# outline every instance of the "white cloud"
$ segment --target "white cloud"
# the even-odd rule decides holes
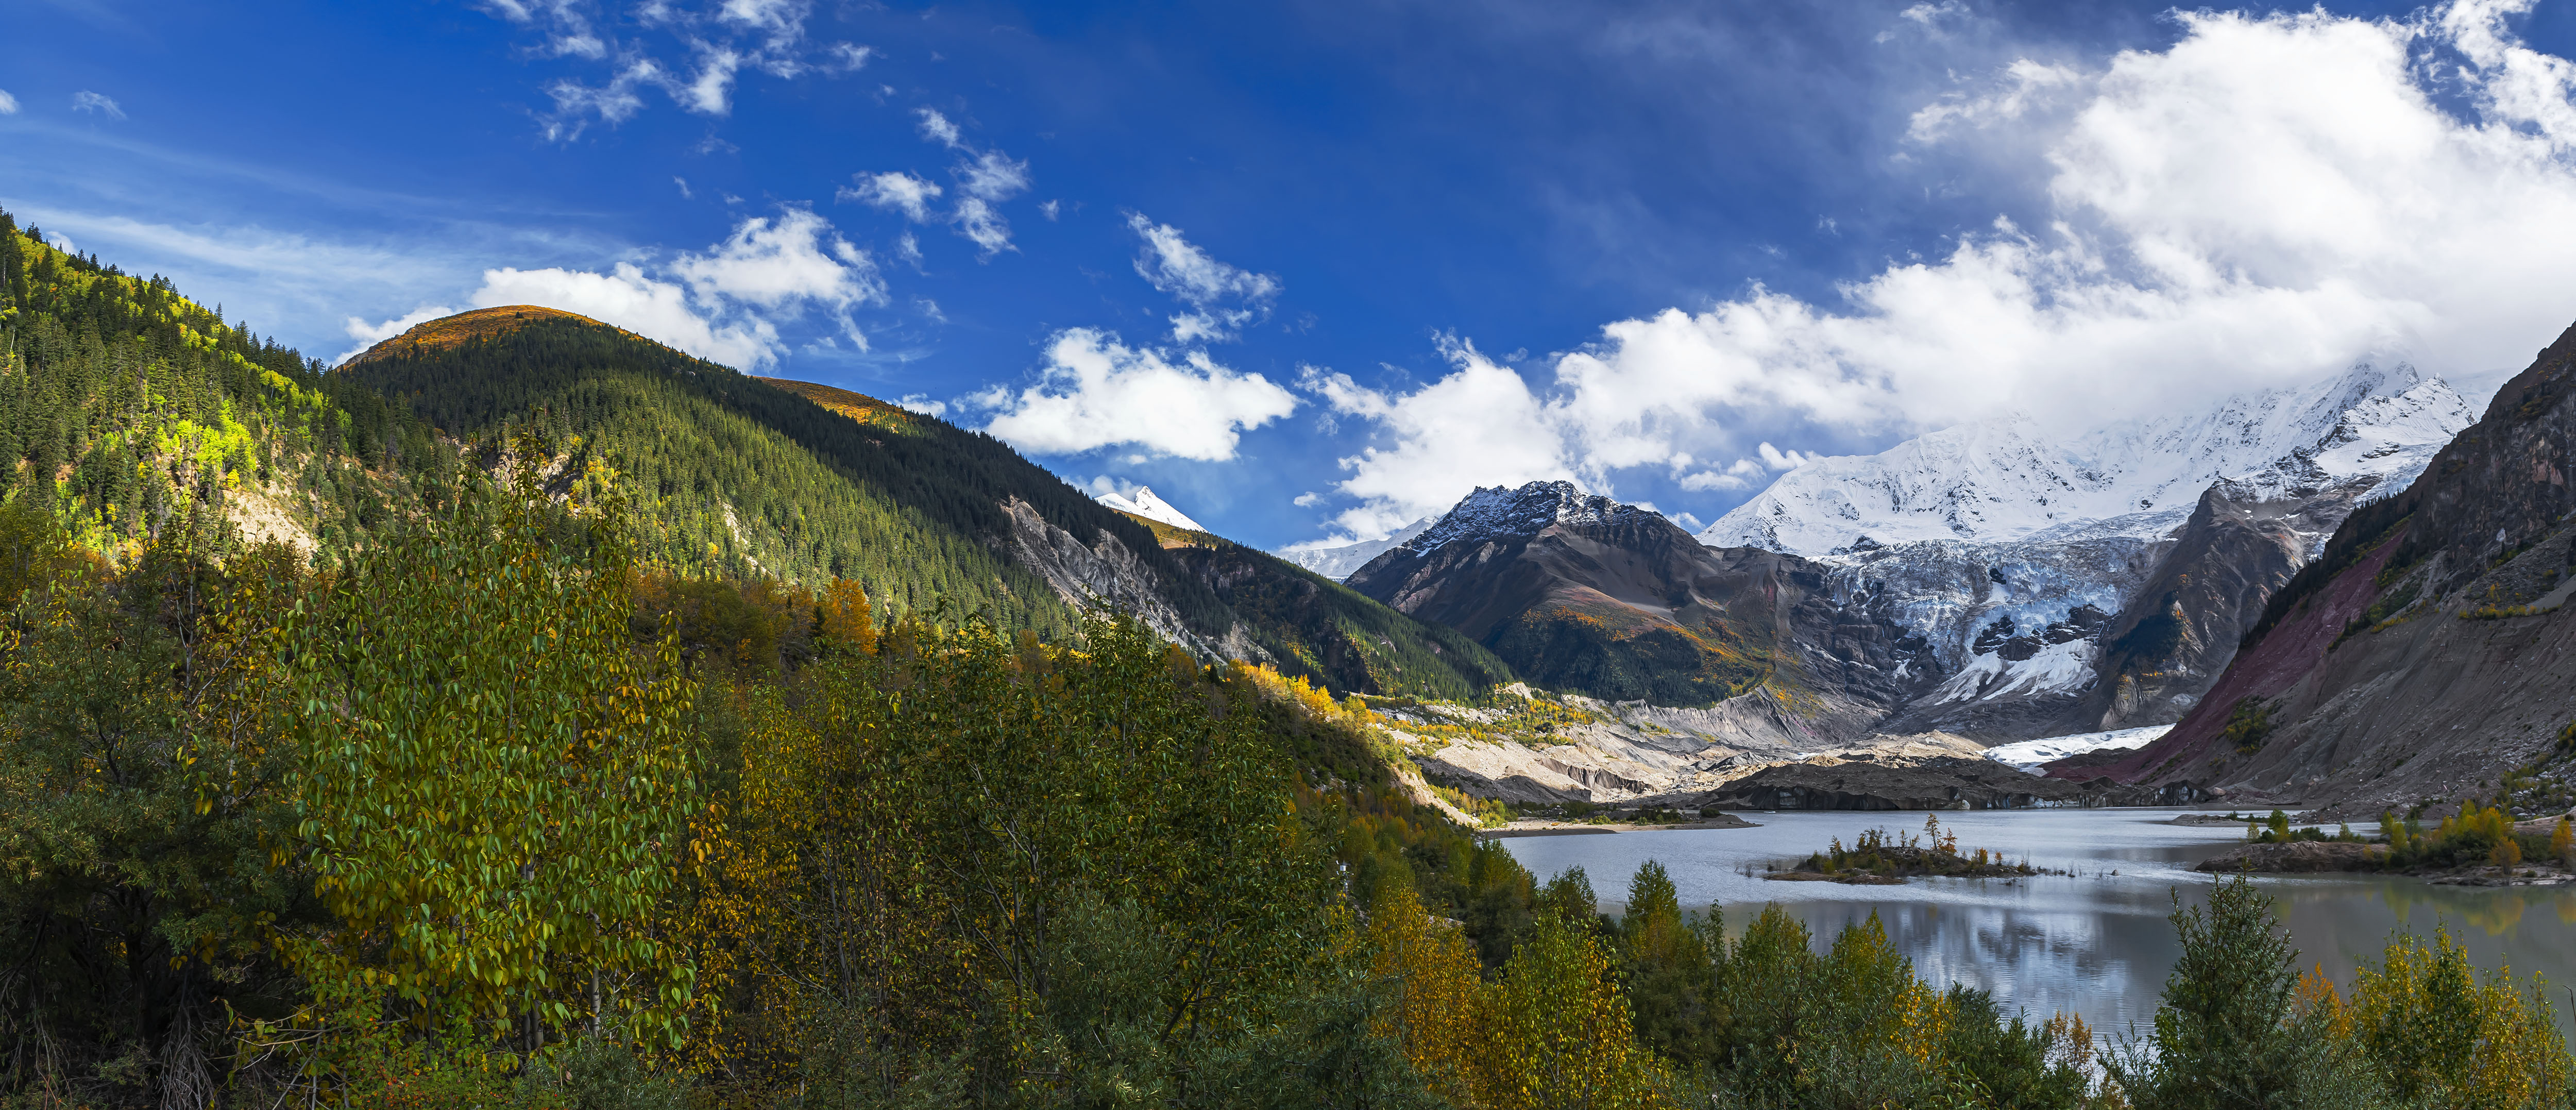
[[[1292,499],[1290,504],[1300,508],[1308,508],[1320,503],[1323,499],[1322,494],[1312,491],[1308,491]]]
[[[1341,467],[1353,474],[1335,488],[1363,503],[1336,516],[1336,524],[1353,536],[1383,536],[1422,516],[1446,510],[1474,486],[1575,478],[1563,439],[1550,424],[1546,407],[1516,373],[1487,359],[1468,344],[1445,344],[1453,372],[1409,394],[1393,395],[1360,386],[1347,375],[1310,369],[1299,384],[1321,396],[1332,412],[1376,423],[1392,442],[1340,460]]]
[[[701,114],[724,115],[729,113],[729,95],[735,74],[745,60],[745,56],[729,48],[710,47],[703,49],[699,74],[685,85],[674,90],[674,97],[688,109]]]
[[[1793,450],[1783,452],[1767,441],[1759,444],[1757,453],[1765,466],[1774,471],[1786,471],[1803,465],[1813,457]]]
[[[1966,124],[1982,128],[2015,121],[2061,92],[2073,90],[2082,84],[2085,76],[2069,66],[2047,64],[2024,58],[2008,64],[2001,73],[2001,88],[1977,96],[1958,91],[1916,111],[1909,121],[1908,139],[1917,142],[1937,142],[1958,124]]]
[[[854,175],[856,186],[840,188],[836,195],[838,200],[862,202],[903,213],[912,222],[928,222],[932,217],[930,202],[941,196],[945,190],[935,183],[901,172]]]
[[[959,202],[954,217],[961,234],[979,247],[983,256],[988,258],[1001,251],[1017,249],[1011,244],[1008,224],[987,201],[979,197],[967,197]]]
[[[757,369],[775,360],[780,345],[774,325],[756,317],[719,324],[693,306],[682,285],[649,277],[634,263],[619,263],[609,274],[554,268],[522,271],[511,267],[486,271],[483,284],[469,299],[475,308],[528,303],[577,313],[633,331],[699,357],[743,369]]]
[[[19,111],[19,105],[17,100],[5,90],[0,90],[0,115],[13,115]]]
[[[1258,303],[1268,300],[1277,294],[1280,285],[1274,276],[1249,272],[1218,260],[1190,242],[1174,226],[1155,223],[1140,213],[1129,215],[1129,228],[1145,241],[1146,251],[1135,263],[1136,271],[1158,290],[1198,306],[1229,298]]]
[[[1677,484],[1686,491],[1703,492],[1713,490],[1747,490],[1753,488],[1758,481],[1767,477],[1766,468],[1750,459],[1739,459],[1722,470],[1705,470],[1681,477]]]
[[[97,112],[118,120],[127,119],[126,114],[115,99],[93,91],[84,90],[75,93],[71,101],[71,106],[74,111],[89,112]]]
[[[841,73],[854,72],[864,67],[876,53],[872,48],[839,41],[825,51],[830,59],[829,68]]]
[[[886,292],[872,260],[833,231],[829,223],[807,209],[784,208],[775,219],[751,218],[739,223],[730,237],[706,253],[682,253],[670,268],[703,302],[738,301],[776,311],[813,303],[843,315],[863,303],[884,303]]]
[[[2576,315],[2576,68],[2525,47],[2503,23],[2528,2],[2456,3],[2410,21],[2352,19],[2317,11],[2264,17],[2203,11],[2174,14],[2183,34],[2168,50],[2123,52],[2070,79],[2052,68],[2007,67],[1981,108],[1944,115],[1910,146],[1976,126],[2002,140],[1963,153],[2001,159],[1996,177],[2044,180],[2024,222],[1999,218],[1935,258],[1903,261],[1842,287],[1838,303],[1812,303],[1759,286],[1693,312],[1677,308],[1604,326],[1595,345],[1560,356],[1528,381],[1461,348],[1448,375],[1409,394],[1376,395],[1336,376],[1307,382],[1340,413],[1376,423],[1377,442],[1350,460],[1341,492],[1362,500],[1359,516],[1398,523],[1486,483],[1570,476],[1607,490],[1617,474],[1686,453],[1724,458],[1787,426],[1887,438],[2012,410],[2079,427],[2115,414],[2171,410],[2215,395],[2309,380],[2375,353],[2399,351],[2430,372],[2467,376],[2522,365]],[[1746,476],[1735,467],[1682,478],[1689,488],[1717,491]],[[2043,88],[2053,99],[2045,112],[2027,98]]]
[[[68,254],[76,255],[80,253],[71,238],[58,232],[45,232],[45,240],[56,249]]]
[[[850,317],[863,304],[885,302],[885,290],[872,261],[812,212],[790,206],[774,217],[743,219],[726,239],[702,252],[682,252],[657,274],[634,262],[620,262],[608,274],[560,267],[488,269],[466,303],[469,309],[529,303],[577,313],[628,329],[686,352],[747,371],[773,364],[785,349],[775,322],[817,306],[832,315],[862,351],[868,346]],[[417,323],[457,311],[443,306],[423,308],[377,325],[353,317],[346,323],[350,335],[365,346]]]
[[[961,147],[962,143],[960,129],[942,113],[934,109],[925,107],[917,110],[921,132],[927,138],[953,149]]]
[[[575,0],[482,0],[482,11],[542,35],[542,45],[529,49],[530,55],[608,63],[614,67],[605,83],[595,85],[575,77],[560,77],[544,85],[555,109],[536,117],[547,140],[576,140],[593,120],[617,125],[643,109],[645,88],[659,89],[684,111],[713,116],[729,115],[741,75],[748,70],[792,80],[810,71],[847,74],[863,66],[873,51],[841,41],[814,49],[804,41],[804,23],[811,10],[811,0],[721,0],[704,10],[653,0],[634,8],[633,34],[606,34],[591,26],[592,5]],[[663,61],[686,54],[692,61]]]
[[[1134,264],[1137,273],[1156,289],[1189,304],[1193,310],[1172,317],[1175,342],[1231,339],[1235,331],[1264,313],[1281,288],[1276,277],[1247,271],[1220,261],[1186,239],[1179,228],[1156,223],[1140,213],[1129,213],[1128,226],[1144,241],[1144,248]]]
[[[384,340],[400,334],[421,323],[455,314],[458,310],[444,305],[417,309],[408,314],[373,324],[354,316],[346,318],[345,329],[348,335],[357,341],[356,345],[332,360],[334,365],[342,363]]]
[[[855,186],[838,189],[836,200],[861,202],[901,213],[910,221],[927,223],[937,219],[953,224],[961,236],[976,244],[986,260],[1005,250],[1013,250],[1010,228],[997,204],[1029,189],[1031,182],[1026,161],[1013,160],[1000,150],[974,151],[954,123],[933,108],[918,109],[924,136],[971,156],[951,167],[959,199],[953,208],[942,217],[930,203],[946,193],[942,186],[903,172],[854,175]],[[899,255],[918,264],[918,243],[907,234]]]
[[[1061,200],[1051,199],[1041,203],[1038,207],[1042,215],[1051,222],[1058,220],[1061,208]]]
[[[898,399],[895,403],[902,408],[936,418],[944,417],[950,406],[945,402],[931,399],[921,394],[911,394]]]
[[[553,117],[544,122],[544,136],[550,141],[567,141],[579,137],[591,115],[613,125],[632,117],[645,106],[638,89],[648,85],[670,86],[671,82],[659,64],[648,58],[638,58],[623,66],[607,85],[594,88],[569,79],[559,80],[546,88],[556,107]]]
[[[975,405],[995,413],[983,430],[1022,449],[1044,454],[1073,454],[1127,445],[1147,452],[1202,461],[1223,461],[1235,457],[1241,433],[1290,415],[1299,403],[1290,392],[1256,373],[1239,372],[1213,362],[1204,352],[1188,352],[1176,362],[1159,350],[1125,347],[1114,335],[1078,327],[1057,333],[1047,349],[1047,364],[1036,383],[1015,392],[999,385],[973,398]]]
[[[1029,189],[1030,182],[1025,161],[1013,161],[1000,151],[984,151],[971,162],[961,164],[956,170],[962,192],[969,196],[997,202]]]

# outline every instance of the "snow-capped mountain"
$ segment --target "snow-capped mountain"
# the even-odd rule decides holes
[[[2387,370],[2365,364],[2314,386],[2235,395],[2200,413],[2121,422],[2070,435],[2059,435],[2026,416],[2008,415],[1930,433],[1875,455],[1812,459],[1709,526],[1698,537],[1711,546],[1750,546],[1815,556],[1915,541],[1999,542],[2084,536],[2164,537],[2187,518],[2204,490],[2221,479],[2238,479],[2277,498],[2372,474],[2390,489],[2402,489],[2474,415],[2451,387],[2402,364]]]
[[[1430,552],[1457,540],[1534,535],[1556,523],[1606,524],[1641,515],[1652,515],[1650,510],[1618,502],[1608,497],[1587,494],[1569,481],[1530,482],[1520,487],[1477,487],[1438,520],[1398,546],[1414,552]]]
[[[1281,558],[1338,581],[1345,579],[1376,556],[1417,536],[1432,526],[1436,518],[1425,516],[1385,538],[1344,545],[1280,549],[1273,553]]]
[[[1140,487],[1133,499],[1111,493],[1098,495],[1094,500],[1112,509],[1153,520],[1186,530],[1203,532],[1207,529],[1159,497],[1148,487]]]
[[[2061,435],[2024,416],[2005,416],[1928,434],[1875,455],[1812,459],[1698,534],[1714,547],[1750,546],[1814,557],[1830,567],[1836,593],[1930,640],[1947,677],[1895,727],[1963,730],[1993,737],[2115,727],[2109,723],[2059,720],[2102,679],[2103,639],[2135,629],[2142,591],[2155,590],[2154,604],[2175,604],[2164,564],[2191,527],[2261,529],[2266,539],[2197,537],[2187,547],[2201,577],[2226,569],[2248,589],[2265,592],[2315,553],[2353,504],[2403,490],[2475,415],[2448,385],[2401,364],[2390,370],[2364,364],[2308,387],[2238,394],[2197,413],[2127,421]],[[2186,712],[2234,649],[2228,644],[2188,642],[2153,687],[2156,704],[2121,708],[2121,723],[2160,723]],[[2232,613],[2202,621],[2193,606],[2219,603],[2220,594],[2181,599],[2196,628],[2231,626]],[[2202,513],[2205,493],[2238,510]],[[2123,644],[2123,667],[2141,667],[2133,645]]]

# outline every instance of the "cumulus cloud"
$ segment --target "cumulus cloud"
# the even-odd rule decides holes
[[[1145,246],[1134,264],[1137,273],[1156,289],[1188,304],[1191,310],[1172,317],[1175,342],[1230,339],[1241,327],[1265,313],[1281,287],[1274,276],[1246,271],[1221,261],[1187,240],[1180,230],[1168,224],[1157,224],[1140,213],[1129,213],[1128,227],[1142,239]]]
[[[837,200],[856,201],[900,212],[913,222],[926,222],[932,219],[931,203],[944,194],[942,187],[925,179],[900,172],[854,175],[855,186],[838,189]]]
[[[744,219],[725,242],[704,253],[682,253],[670,269],[689,285],[702,303],[717,304],[730,300],[778,311],[813,304],[843,315],[864,303],[884,303],[887,293],[871,258],[835,233],[829,223],[810,211],[790,206],[774,218]]]
[[[902,408],[936,418],[944,417],[950,406],[945,402],[932,399],[922,394],[911,394],[898,399],[895,403]]]
[[[1812,458],[1794,450],[1783,452],[1767,441],[1759,444],[1758,453],[1764,465],[1772,471],[1786,471],[1802,466]]]
[[[1336,516],[1335,524],[1355,538],[1379,538],[1423,515],[1444,511],[1474,486],[1576,478],[1565,440],[1552,424],[1548,408],[1514,371],[1495,363],[1464,342],[1444,344],[1453,371],[1409,395],[1388,393],[1361,386],[1346,374],[1309,369],[1299,384],[1318,395],[1333,412],[1376,424],[1385,440],[1339,462],[1351,475],[1335,489],[1363,503]]]
[[[532,304],[573,312],[623,327],[699,357],[745,369],[757,369],[775,360],[780,344],[774,324],[754,316],[720,324],[693,303],[683,285],[650,277],[635,263],[620,263],[608,274],[559,268],[527,270],[508,268],[486,271],[483,284],[470,298],[473,307]]]
[[[357,316],[346,317],[345,332],[356,341],[356,345],[333,360],[334,364],[344,362],[382,341],[399,334],[421,323],[455,314],[458,309],[442,305],[417,309],[408,314],[371,324]]]
[[[2466,376],[2519,365],[2567,324],[2576,250],[2576,66],[2528,48],[2505,25],[2529,0],[2465,0],[2404,21],[2346,18],[2318,11],[2273,16],[2179,12],[2180,39],[2164,51],[2125,51],[2090,68],[2008,67],[1985,89],[1916,113],[1912,149],[1956,141],[1971,128],[2014,138],[1968,154],[2015,159],[1994,176],[2044,180],[2021,223],[1999,217],[1934,258],[1904,260],[1842,287],[1838,301],[1816,304],[1756,285],[1722,302],[1609,323],[1596,341],[1524,376],[1458,347],[1448,376],[1407,394],[1373,394],[1335,375],[1306,382],[1336,413],[1373,423],[1377,441],[1348,460],[1339,492],[1360,501],[1344,525],[1406,520],[1484,483],[1570,476],[1607,490],[1619,474],[1686,454],[1727,458],[1772,429],[1806,425],[1885,439],[2011,410],[2081,427],[2113,414],[2165,411],[2242,389],[2305,382],[2378,352],[2402,352],[2423,369]],[[1751,475],[1734,466],[1684,475],[1685,487],[1715,492]]]
[[[126,114],[115,99],[93,91],[83,90],[74,94],[70,104],[74,111],[99,113],[118,120],[127,119]]]
[[[708,46],[702,49],[698,74],[674,92],[675,98],[691,111],[709,115],[726,115],[730,109],[730,93],[736,71],[742,67],[745,56],[729,48]]]
[[[465,308],[534,304],[582,314],[632,331],[697,356],[750,371],[775,363],[784,348],[775,322],[817,308],[833,316],[863,351],[867,343],[850,318],[856,307],[885,301],[885,290],[872,260],[810,211],[789,206],[774,216],[743,219],[726,239],[700,252],[683,252],[654,272],[635,262],[621,262],[605,273],[559,267],[534,269],[502,268],[486,270]],[[374,324],[353,317],[346,322],[349,334],[360,342],[350,355],[418,323],[460,310],[438,305]]]
[[[1300,402],[1293,394],[1259,374],[1237,371],[1214,362],[1203,352],[1189,352],[1176,359],[1156,349],[1126,347],[1113,334],[1078,327],[1060,332],[1050,342],[1038,381],[1016,391],[998,386],[971,399],[974,406],[994,413],[982,430],[1025,450],[1048,454],[1075,454],[1114,447],[1131,447],[1155,454],[1204,461],[1225,461],[1236,456],[1241,433],[1290,415]]]

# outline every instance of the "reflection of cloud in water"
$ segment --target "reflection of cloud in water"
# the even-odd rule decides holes
[[[1722,904],[1730,933],[1739,933],[1765,902],[1776,901],[1809,926],[1821,951],[1841,927],[1877,911],[1893,943],[1934,983],[1959,982],[1992,992],[2008,1013],[2073,1011],[2105,1035],[2149,1022],[2178,951],[2168,919],[2177,890],[2187,902],[2200,902],[2213,879],[2186,868],[2242,839],[2238,828],[2163,825],[2166,812],[2131,809],[1941,814],[1965,847],[1988,847],[2044,867],[2074,870],[2078,878],[1918,881],[1899,887],[1767,882],[1756,877],[1765,863],[1791,859],[1872,827],[1914,830],[1920,814],[1856,813],[1747,814],[1764,828],[1515,839],[1503,843],[1543,880],[1570,866],[1582,865],[1613,912],[1637,866],[1652,858],[1668,866],[1686,905]],[[2539,971],[2553,984],[2576,983],[2576,890],[2436,887],[2409,878],[2347,877],[2257,879],[2281,900],[2302,967],[2317,966],[2347,988],[2360,961],[2378,962],[2392,933],[2400,928],[2429,937],[2437,923],[2447,923],[2481,967],[2509,964],[2519,975]]]

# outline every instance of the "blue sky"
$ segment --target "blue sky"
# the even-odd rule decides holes
[[[2017,410],[2069,425],[2319,377],[2359,358],[2401,358],[2458,378],[2516,368],[2576,316],[2576,126],[2570,6],[2497,2],[2177,14],[2153,4],[1844,3],[841,4],[819,0],[150,5],[124,0],[35,0],[0,15],[13,49],[0,73],[0,207],[129,269],[166,273],[258,330],[331,359],[423,313],[529,300],[592,313],[743,368],[903,399],[1004,437],[1078,485],[1150,486],[1217,531],[1263,546],[1382,532],[1480,485],[1560,476],[1703,523],[1808,454],[1871,451],[1927,429]]]

